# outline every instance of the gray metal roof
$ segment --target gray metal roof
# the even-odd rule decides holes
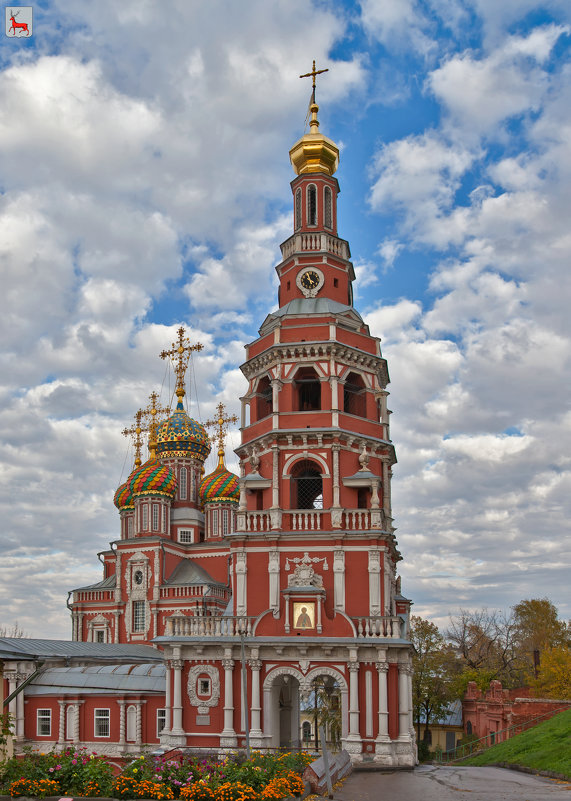
[[[340,303],[328,298],[323,297],[319,298],[296,298],[268,315],[262,324],[260,332],[274,319],[286,316],[314,314],[349,314],[359,321],[363,322],[362,317],[353,306]]]
[[[192,560],[188,559],[180,562],[175,568],[168,579],[164,583],[168,585],[206,584],[213,585],[221,585],[221,583],[212,578],[204,568]]]
[[[82,695],[97,694],[108,692],[135,693],[151,693],[164,694],[166,686],[165,664],[130,664],[95,666],[50,668],[42,672],[26,689],[26,695],[60,695],[81,693]]]
[[[96,589],[114,589],[116,586],[116,577],[114,574],[94,584],[81,587],[77,588],[71,591],[89,590]]]
[[[109,662],[161,662],[163,658],[162,653],[150,646],[143,645],[92,643],[58,640],[0,637],[0,659],[70,659],[85,659]]]

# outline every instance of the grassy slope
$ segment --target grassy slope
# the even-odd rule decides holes
[[[505,742],[500,743],[488,749],[480,755],[463,761],[462,765],[486,765],[503,762],[525,766],[535,769],[552,771],[562,774],[571,779],[571,710],[567,710],[529,730],[524,732]]]

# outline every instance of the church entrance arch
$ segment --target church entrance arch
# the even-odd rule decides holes
[[[274,748],[297,748],[300,744],[300,688],[303,681],[303,676],[299,670],[289,666],[285,666],[274,669],[270,672],[264,681],[263,689],[264,695],[264,732],[270,736],[270,746]]]
[[[329,749],[338,750],[341,746],[341,741],[348,733],[348,686],[344,675],[334,668],[324,666],[312,669],[304,678],[301,694],[301,701],[300,714],[302,730],[304,725],[309,722],[312,730],[312,745],[316,750],[321,748],[319,728],[323,727]]]

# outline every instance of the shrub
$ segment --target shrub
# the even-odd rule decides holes
[[[32,779],[22,778],[12,783],[9,788],[9,793],[12,797],[25,796],[29,796],[42,798],[48,795],[54,795],[58,793],[59,789],[57,781],[45,779],[36,780]]]

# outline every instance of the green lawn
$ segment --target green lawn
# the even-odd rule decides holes
[[[491,747],[479,755],[462,761],[461,765],[486,765],[502,762],[524,766],[539,770],[545,770],[557,772],[571,779],[571,710],[567,710],[529,730],[517,735],[511,739]]]

